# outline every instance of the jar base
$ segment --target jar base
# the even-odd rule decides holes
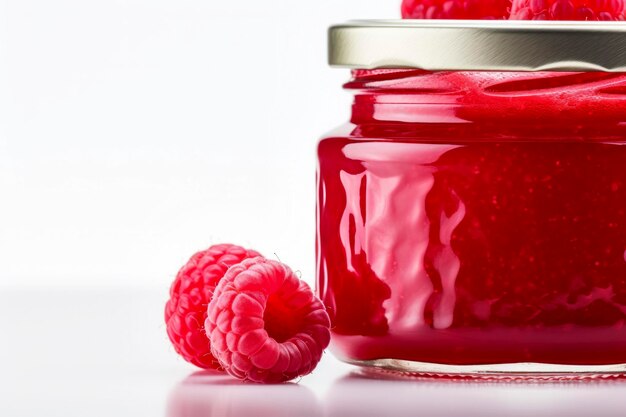
[[[359,366],[366,375],[379,378],[427,378],[493,380],[549,381],[607,379],[621,379],[626,378],[626,364],[600,365],[561,365],[555,364],[533,363],[490,364],[478,365],[450,365],[391,359],[377,359],[375,360],[343,360],[348,363]]]

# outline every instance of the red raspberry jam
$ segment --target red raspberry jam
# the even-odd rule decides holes
[[[602,370],[598,365],[626,365],[626,74],[599,72],[433,72],[409,70],[356,70],[346,88],[356,92],[350,122],[319,142],[317,231],[318,291],[332,318],[332,351],[344,361],[411,371],[435,369],[422,364],[461,366],[493,366],[524,363],[547,365],[524,369],[550,372],[562,365],[574,365],[577,371]]]

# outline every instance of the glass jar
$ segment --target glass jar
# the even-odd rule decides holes
[[[604,42],[625,45],[624,24],[523,22],[412,22],[358,22],[331,28],[331,64],[353,68],[352,78],[344,87],[354,93],[351,121],[321,140],[318,147],[317,260],[319,294],[332,317],[332,352],[346,362],[410,373],[452,375],[582,377],[619,375],[626,372],[626,97],[626,52],[602,53]]]

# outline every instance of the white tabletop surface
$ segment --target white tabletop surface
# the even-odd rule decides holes
[[[293,383],[268,386],[241,383],[224,375],[199,371],[176,356],[166,336],[162,316],[166,292],[144,289],[0,289],[0,416],[14,417],[25,416],[105,416],[109,417],[138,416],[197,417],[222,416],[345,416],[534,416],[626,416],[626,381],[608,381],[577,383],[506,383],[428,380],[378,380],[361,376],[353,367],[343,364],[327,353],[314,373]]]

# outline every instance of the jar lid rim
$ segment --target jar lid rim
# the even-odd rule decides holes
[[[444,70],[493,71],[589,71],[626,72],[626,22],[554,21],[443,20],[357,20],[329,27],[329,50],[328,61],[331,66],[364,69],[393,68],[415,68],[434,71]]]

